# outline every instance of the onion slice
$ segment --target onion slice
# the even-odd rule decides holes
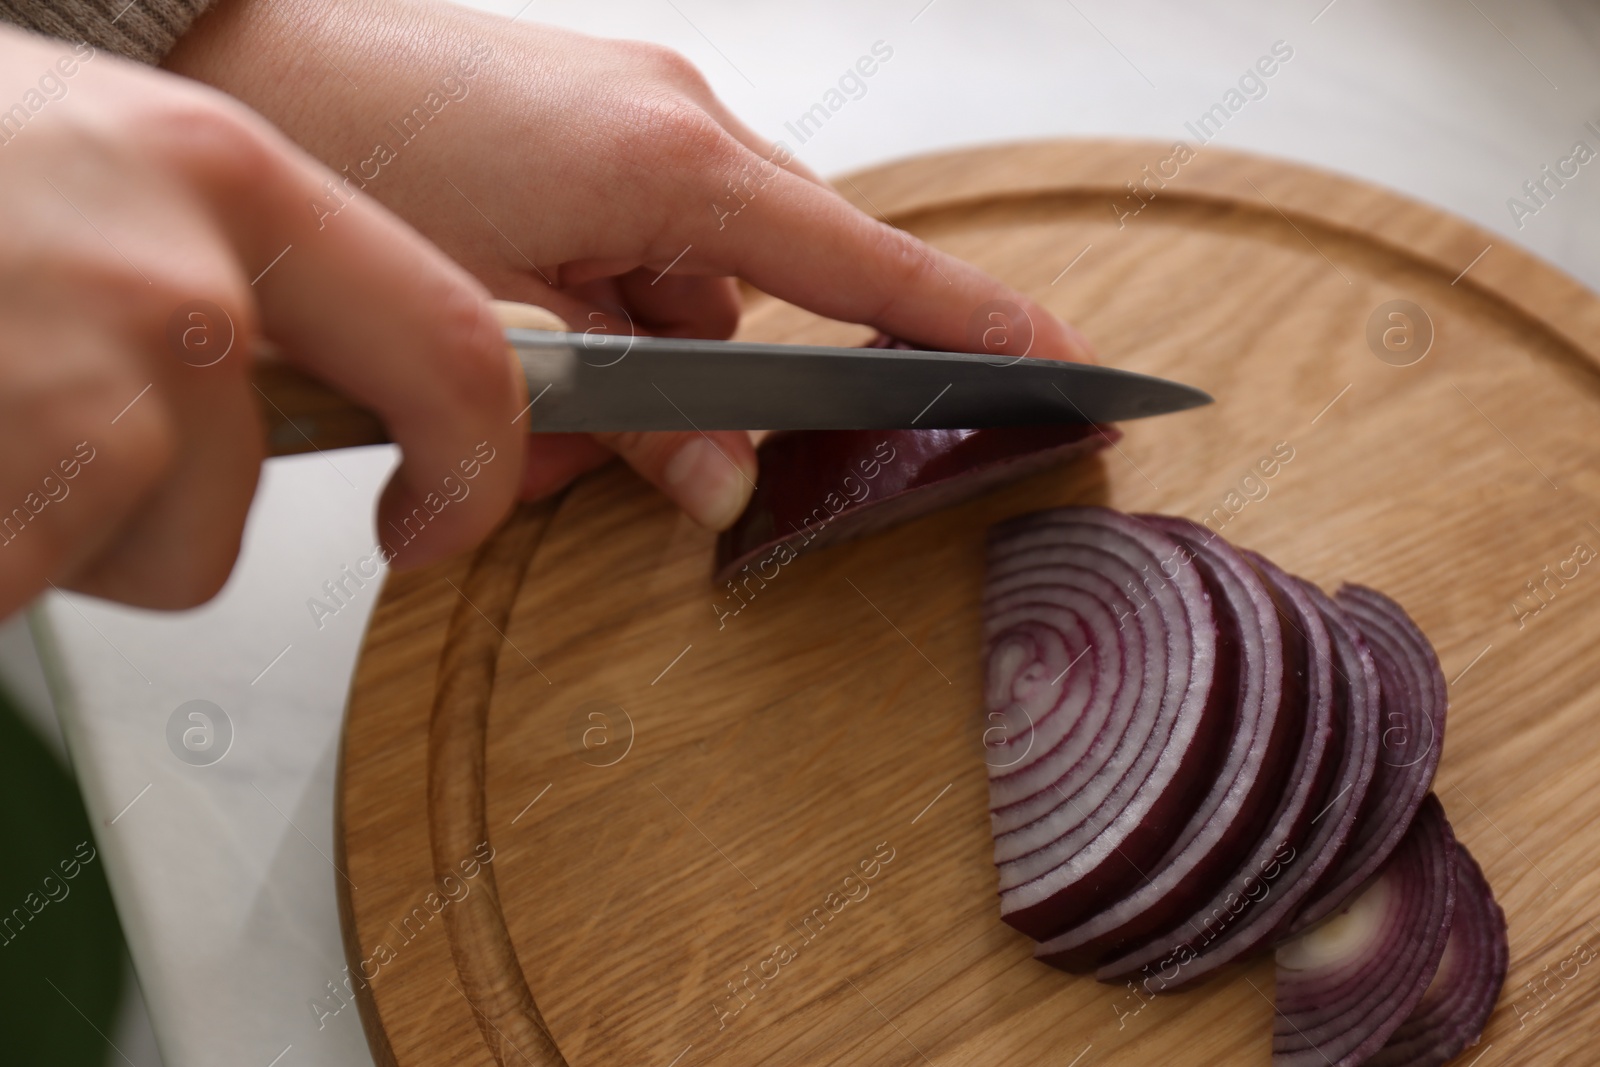
[[[1132,888],[1176,840],[1195,801],[1211,783],[1217,738],[1225,735],[1231,686],[1216,685],[1218,622],[1203,581],[1176,541],[1145,523],[1107,508],[1060,508],[1014,519],[990,529],[985,595],[986,703],[993,726],[987,734],[992,803],[1015,778],[1046,768],[1039,789],[1056,806],[997,846],[1003,920],[1036,938],[1051,937]],[[1077,751],[1094,766],[1081,776],[1050,755]],[[1100,704],[1105,713],[1085,714],[1085,709]],[[1017,858],[1004,860],[1003,848],[1013,848]],[[1078,647],[1095,649],[1095,655],[1071,652]]]
[[[1376,590],[1346,583],[1334,597],[1356,625],[1372,653],[1380,681],[1380,745],[1373,778],[1348,849],[1289,926],[1288,935],[1303,930],[1341,907],[1384,863],[1398,843],[1430,787],[1439,759],[1448,700],[1445,681],[1436,655],[1427,638],[1399,605]]]
[[[1267,826],[1229,876],[1166,933],[1101,964],[1095,975],[1109,981],[1143,970],[1143,985],[1150,992],[1170,991],[1201,978],[1263,944],[1306,895],[1347,836],[1368,781],[1376,740],[1377,679],[1370,659],[1353,628],[1325,595],[1253,553],[1243,552],[1274,593],[1288,630],[1303,648],[1301,659],[1302,683],[1290,686],[1297,706],[1285,710],[1302,720],[1298,752]]]
[[[857,538],[960,502],[1013,481],[1093,453],[1121,437],[1117,428],[1077,425],[956,430],[831,430],[797,431],[772,435],[758,450],[760,476],[750,502],[735,523],[718,537],[714,581],[720,584],[737,578],[743,570],[757,573],[769,558],[780,565],[799,552]]]
[[[1121,438],[1115,426],[1065,425],[923,430],[819,430],[772,434],[758,449],[760,477],[745,510],[717,540],[713,580],[717,585],[753,575],[770,580],[776,569],[806,550],[854,539],[961,502],[989,490],[1095,452]],[[864,347],[910,349],[915,346],[880,335]]]
[[[1314,608],[1294,589],[1304,604],[1298,623],[1291,621],[1297,610],[1237,551],[1193,521],[1159,516],[1138,516],[1140,520],[1173,538],[1183,550],[1182,563],[1195,569],[1210,594],[1219,624],[1218,695],[1233,711],[1227,747],[1207,794],[1193,807],[1182,833],[1154,867],[1145,868],[1142,884],[1085,921],[1036,947],[1035,957],[1068,970],[1091,968],[1108,954],[1144,944],[1151,936],[1194,923],[1195,909],[1221,890],[1239,883],[1241,871],[1255,868],[1263,829],[1284,804],[1292,807],[1291,823],[1305,807],[1323,763],[1331,713],[1331,685],[1319,678],[1310,731],[1306,714],[1308,658],[1320,659],[1325,674],[1329,642]],[[1315,634],[1316,651],[1307,649],[1306,628]],[[1291,769],[1307,780],[1290,783]]]
[[[1464,847],[1458,844],[1455,858],[1456,896],[1454,913],[1444,953],[1432,982],[1414,1011],[1389,1038],[1386,1044],[1367,1062],[1368,1067],[1439,1067],[1479,1039],[1504,983],[1508,965],[1507,921],[1477,863]]]
[[[1429,794],[1381,873],[1340,912],[1277,949],[1273,1067],[1353,1067],[1377,1052],[1423,999],[1444,953],[1456,898],[1455,842],[1438,800]]]

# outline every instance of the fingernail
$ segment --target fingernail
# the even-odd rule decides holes
[[[668,493],[690,517],[703,526],[718,531],[727,528],[740,514],[748,501],[752,487],[747,473],[705,436],[698,436],[685,443],[670,460],[663,474]]]

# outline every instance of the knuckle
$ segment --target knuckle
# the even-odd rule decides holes
[[[662,45],[645,42],[635,42],[630,46],[636,62],[657,79],[682,87],[706,88],[707,83],[699,68],[679,51]]]
[[[910,234],[887,224],[880,223],[879,240],[886,267],[897,280],[914,282],[930,271],[928,250],[921,240]]]
[[[638,121],[645,136],[629,142],[638,154],[635,161],[651,168],[661,168],[690,173],[699,178],[706,174],[719,174],[732,169],[739,146],[729,133],[701,108],[686,99],[667,97],[648,102],[642,106]]]
[[[163,156],[206,185],[226,191],[260,187],[264,180],[281,169],[282,153],[263,123],[243,108],[209,90],[186,89],[170,95],[159,106],[150,124],[152,136],[159,140]]]
[[[204,369],[229,378],[241,378],[247,375],[252,341],[258,332],[257,310],[241,279],[225,279],[232,271],[217,270],[208,277],[172,277],[165,279],[163,299],[152,309],[161,321],[151,324],[161,331],[160,342],[164,361]]]
[[[880,318],[893,306],[900,294],[917,291],[924,287],[934,270],[928,248],[921,240],[910,234],[884,223],[878,223],[872,260],[884,283],[880,289],[877,306],[869,309],[869,318]]]
[[[204,368],[214,377],[241,378],[247,374],[252,343],[259,333],[259,311],[232,255],[219,248],[210,256],[202,245],[190,245],[191,256],[181,262],[147,263],[141,274],[129,271],[119,257],[78,264],[77,281],[82,292],[90,293],[122,335],[139,345],[152,372]]]

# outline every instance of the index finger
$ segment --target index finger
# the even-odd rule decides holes
[[[932,348],[1093,362],[1093,350],[1084,337],[1032,299],[981,270],[853,207],[836,193],[779,168],[762,195],[753,197],[738,217],[706,243],[707,258],[768,293],[828,317],[872,325],[887,334]]]

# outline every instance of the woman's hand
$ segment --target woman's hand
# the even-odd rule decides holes
[[[379,504],[379,539],[404,563],[418,564],[465,548],[486,535],[508,510],[519,482],[522,443],[511,421],[526,401],[481,286],[398,219],[365,197],[321,229],[306,207],[334,177],[246,108],[208,88],[77,46],[0,28],[0,106],[18,105],[0,117],[0,517],[0,617],[51,583],[138,605],[167,608],[195,605],[215,593],[231,570],[262,459],[261,429],[248,372],[253,343],[267,337],[293,362],[381,414],[404,457]],[[474,470],[469,494],[450,491]]]
[[[977,270],[855,210],[801,166],[726,111],[690,63],[670,50],[511,21],[428,0],[224,0],[182,40],[166,66],[220,87],[256,108],[341,174],[339,184],[305,207],[306,218],[333,230],[349,207],[376,198],[395,210],[481,279],[499,297],[545,305],[573,324],[678,336],[727,338],[738,323],[736,278],[831,318],[860,322],[934,348],[967,348],[973,315],[990,300],[1015,304],[1033,324],[995,342],[992,351],[1059,358],[1090,358],[1083,339],[1030,300]],[[743,509],[755,474],[755,457],[747,434],[720,432],[532,438],[522,492],[529,497],[554,489],[616,451],[703,524],[721,529]]]

